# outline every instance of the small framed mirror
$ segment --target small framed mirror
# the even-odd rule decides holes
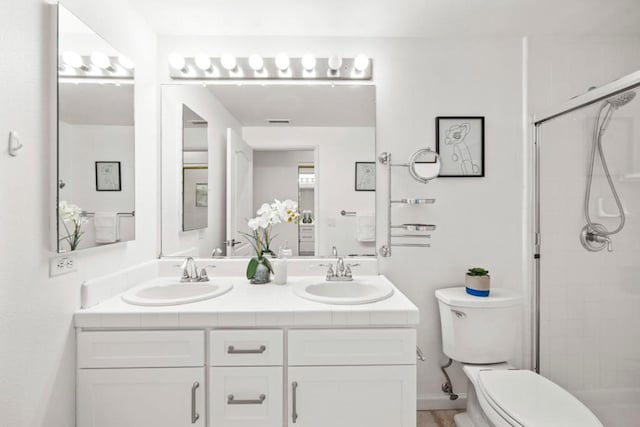
[[[134,80],[134,64],[103,39],[66,8],[58,5],[58,107],[56,241],[56,252],[66,252],[135,240],[135,167]]]
[[[418,182],[425,183],[437,177],[440,173],[441,165],[440,159],[438,153],[429,148],[424,148],[415,151],[410,157],[408,161],[409,174]]]

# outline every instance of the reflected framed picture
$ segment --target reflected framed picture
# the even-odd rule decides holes
[[[355,162],[355,191],[375,191],[376,187],[376,162]]]
[[[196,193],[195,198],[195,207],[208,207],[208,183],[195,183],[195,190]]]
[[[96,185],[96,191],[121,191],[121,162],[117,161],[95,161]]]
[[[479,116],[458,117],[448,116],[436,117],[436,150],[440,156],[441,168],[439,177],[485,177],[485,153],[484,142],[485,132],[484,127],[485,117]]]

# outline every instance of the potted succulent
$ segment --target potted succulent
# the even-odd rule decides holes
[[[471,295],[482,297],[486,297],[489,296],[490,290],[490,280],[489,271],[483,268],[470,268],[466,274],[466,292]]]

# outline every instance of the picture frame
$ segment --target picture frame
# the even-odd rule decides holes
[[[95,161],[96,191],[102,192],[105,191],[122,191],[121,178],[121,161]]]
[[[355,191],[376,191],[376,162],[355,162]]]
[[[439,155],[441,164],[440,177],[485,177],[485,116],[438,116],[436,120],[436,151]]]
[[[208,207],[208,183],[195,183],[195,207]]]

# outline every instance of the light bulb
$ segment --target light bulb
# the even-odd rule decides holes
[[[210,57],[206,55],[202,54],[199,54],[195,56],[195,65],[200,69],[203,71],[208,71],[210,70],[212,66],[212,62]]]
[[[311,71],[315,68],[316,62],[316,60],[315,56],[309,53],[307,53],[303,55],[302,60],[302,64],[303,68],[307,71]]]
[[[82,57],[77,53],[73,51],[65,51],[62,55],[62,60],[65,65],[78,69],[79,68],[85,69],[88,67],[84,63]]]
[[[275,63],[277,67],[280,71],[285,71],[289,68],[290,64],[290,59],[288,55],[284,53],[278,53],[275,58]]]
[[[337,71],[341,68],[342,64],[342,57],[338,55],[332,55],[328,60],[328,64],[329,68],[333,71]]]
[[[177,53],[172,53],[169,58],[169,63],[171,67],[177,70],[184,71],[186,70],[186,62],[184,58],[181,54]]]
[[[128,58],[128,57],[120,55],[122,56],[119,56],[118,61],[122,67],[123,67],[128,70],[133,70],[135,67],[134,63]]]
[[[354,67],[358,72],[362,72],[366,70],[368,68],[369,64],[369,59],[366,55],[362,54],[360,54],[355,57],[354,62]]]
[[[260,71],[264,68],[264,63],[263,59],[260,55],[256,54],[251,54],[248,59],[249,65],[254,71]]]
[[[237,66],[237,61],[235,57],[233,55],[229,54],[223,54],[221,58],[221,63],[224,68],[230,71],[234,70]]]
[[[99,68],[104,69],[102,70],[112,69],[112,65],[110,60],[108,56],[105,54],[101,52],[93,52],[90,57],[91,61],[91,63]]]

